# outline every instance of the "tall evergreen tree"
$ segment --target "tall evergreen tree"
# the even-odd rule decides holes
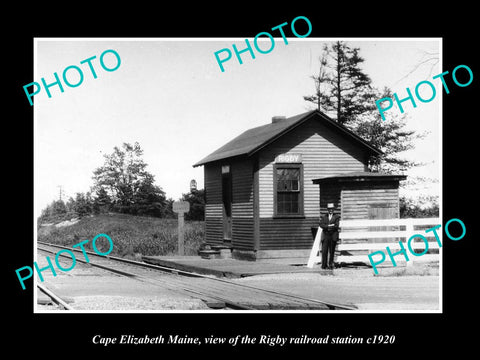
[[[64,218],[67,214],[67,207],[63,200],[54,200],[42,210],[39,219],[40,222],[44,222],[60,220]]]
[[[96,214],[108,212],[111,208],[111,204],[112,202],[110,197],[104,187],[100,187],[96,192],[96,195],[93,201],[93,210]]]
[[[138,189],[134,195],[132,209],[131,213],[141,215],[145,215],[159,217],[164,217],[165,208],[166,204],[166,199],[165,192],[158,186],[154,185],[153,181],[153,177],[148,177],[141,183]]]
[[[373,109],[374,105],[368,101],[372,99],[371,88],[371,79],[360,67],[364,60],[359,54],[359,48],[351,48],[344,42],[338,41],[329,46],[325,45],[323,49],[318,75],[311,76],[315,83],[316,94],[304,96],[304,100],[314,103],[320,111],[330,114],[335,120],[341,124],[346,124],[354,120],[356,116],[365,112],[365,111]]]
[[[369,110],[359,115],[345,127],[348,128],[365,140],[383,152],[383,154],[369,159],[369,167],[372,171],[390,173],[403,172],[415,166],[421,165],[421,163],[405,158],[402,154],[406,151],[414,148],[414,140],[423,138],[426,134],[421,134],[407,128],[407,119],[406,114],[393,114],[388,121],[383,121],[379,112],[375,110]],[[382,92],[372,88],[372,93],[376,99],[387,97],[394,97],[388,88],[384,88]]]
[[[417,134],[413,131],[406,129],[406,114],[400,115],[388,121],[382,121],[374,101],[384,97],[393,97],[391,92],[387,87],[380,91],[372,86],[370,77],[361,70],[360,65],[365,61],[359,54],[360,48],[350,48],[346,43],[338,41],[329,46],[325,44],[320,62],[319,73],[313,76],[316,91],[315,95],[303,96],[306,101],[314,103],[317,108],[382,151],[383,155],[369,159],[369,167],[371,171],[394,172],[403,171],[420,164],[401,157],[401,153],[414,147],[413,139],[423,138],[424,134]]]
[[[83,193],[76,193],[75,203],[74,205],[74,209],[76,213],[79,217],[85,216],[91,214],[93,209],[93,201],[91,198],[90,193],[85,194]]]
[[[59,199],[60,200],[53,201],[52,204],[52,210],[51,210],[53,215],[64,215],[67,211],[66,205],[65,204],[63,200]]]

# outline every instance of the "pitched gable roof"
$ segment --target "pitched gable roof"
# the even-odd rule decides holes
[[[378,155],[382,152],[343,126],[339,124],[324,114],[317,110],[313,110],[297,115],[285,119],[277,122],[253,128],[246,131],[230,141],[192,166],[197,167],[212,162],[236,156],[244,155],[248,156],[252,155],[306,121],[311,118],[317,116],[320,120],[325,122],[344,134],[367,149],[367,151]]]

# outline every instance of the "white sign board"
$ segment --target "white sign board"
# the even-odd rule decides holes
[[[302,155],[300,154],[280,154],[282,155],[278,155],[275,159],[275,163],[301,163],[302,161]]]
[[[182,214],[189,211],[190,207],[190,206],[189,202],[183,201],[177,201],[173,203],[173,211],[176,213]]]

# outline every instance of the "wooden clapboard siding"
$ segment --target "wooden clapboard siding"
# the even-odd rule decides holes
[[[206,164],[204,170],[205,196],[206,204],[220,204],[222,201],[222,189],[221,166],[218,164]]]
[[[253,160],[249,159],[243,160],[238,160],[231,162],[232,183],[233,197],[233,204],[240,203],[250,204],[253,205]],[[248,214],[252,216],[253,207],[251,206]]]
[[[254,239],[253,194],[253,160],[249,159],[237,160],[231,163],[233,195],[232,208],[232,245],[235,249],[246,250],[253,250],[254,246]]]
[[[206,164],[204,170],[205,196],[206,201],[205,210],[205,240],[208,245],[219,245],[223,244],[223,220],[222,191],[221,172],[221,168],[219,164]]]
[[[389,217],[399,217],[399,199],[398,188],[391,184],[374,185],[370,184],[368,188],[364,186],[360,186],[353,188],[343,189],[341,197],[342,211],[342,219],[346,220],[355,219],[368,219],[372,213],[371,208],[379,207],[393,209],[389,213]]]
[[[205,223],[207,244],[223,244],[222,165],[230,165],[232,193],[231,236],[231,245],[236,250],[254,253],[256,251],[277,251],[299,249],[310,249],[313,243],[311,227],[317,227],[320,214],[325,211],[328,203],[333,202],[344,218],[354,219],[375,216],[381,217],[387,212],[391,217],[398,213],[398,182],[390,187],[384,184],[385,179],[376,178],[375,182],[367,176],[368,184],[364,187],[364,178],[349,180],[345,178],[338,178],[340,174],[353,173],[361,173],[367,171],[367,157],[375,150],[320,116],[310,116],[295,127],[289,126],[287,132],[268,138],[268,134],[279,127],[278,123],[249,130],[233,142],[238,148],[233,148],[232,142],[221,148],[224,153],[223,157],[214,156],[210,162],[204,163],[206,208]],[[276,156],[283,154],[301,154],[303,171],[303,215],[296,217],[275,217],[274,204],[275,187],[273,170]],[[313,179],[323,179],[321,184],[312,182]],[[258,138],[263,139],[261,143],[255,144]],[[323,181],[333,176],[334,180]],[[294,124],[292,118],[289,124]]]
[[[235,249],[246,250],[254,250],[253,232],[254,234],[254,225],[253,218],[242,218],[234,217],[232,223],[232,245]]]
[[[365,171],[367,167],[365,150],[319,121],[313,118],[293,130],[286,136],[280,138],[261,151],[259,157],[259,192],[260,218],[272,217],[274,213],[274,203],[273,164],[277,155],[285,153],[301,154],[304,167],[304,213],[305,217],[319,216],[319,186],[312,183],[312,179],[348,172]]]
[[[315,218],[288,219],[260,218],[260,250],[302,249],[306,249],[311,248],[313,241],[313,236],[311,231],[311,227],[318,226],[319,221],[318,217],[313,217]]]
[[[253,231],[254,226],[253,217],[253,160],[247,159],[239,159],[231,160],[224,164],[229,164],[232,178],[232,237],[231,241],[234,248],[251,250],[254,246]],[[206,200],[205,222],[206,242],[212,245],[218,245],[223,244],[223,225],[222,180],[221,167],[222,163],[205,165],[205,178]]]
[[[221,245],[223,242],[223,229],[222,208],[222,204],[205,204],[205,240],[207,244],[212,245]]]

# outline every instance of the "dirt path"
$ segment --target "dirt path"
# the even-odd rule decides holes
[[[384,311],[395,311],[399,310],[414,311],[439,311],[439,293],[440,279],[438,275],[427,275],[421,276],[417,275],[395,276],[372,276],[371,268],[368,270],[335,270],[333,275],[323,275],[319,273],[311,274],[277,274],[253,276],[235,280],[243,283],[275,290],[293,293],[297,295],[313,298],[335,303],[350,304],[357,306],[359,310]]]

